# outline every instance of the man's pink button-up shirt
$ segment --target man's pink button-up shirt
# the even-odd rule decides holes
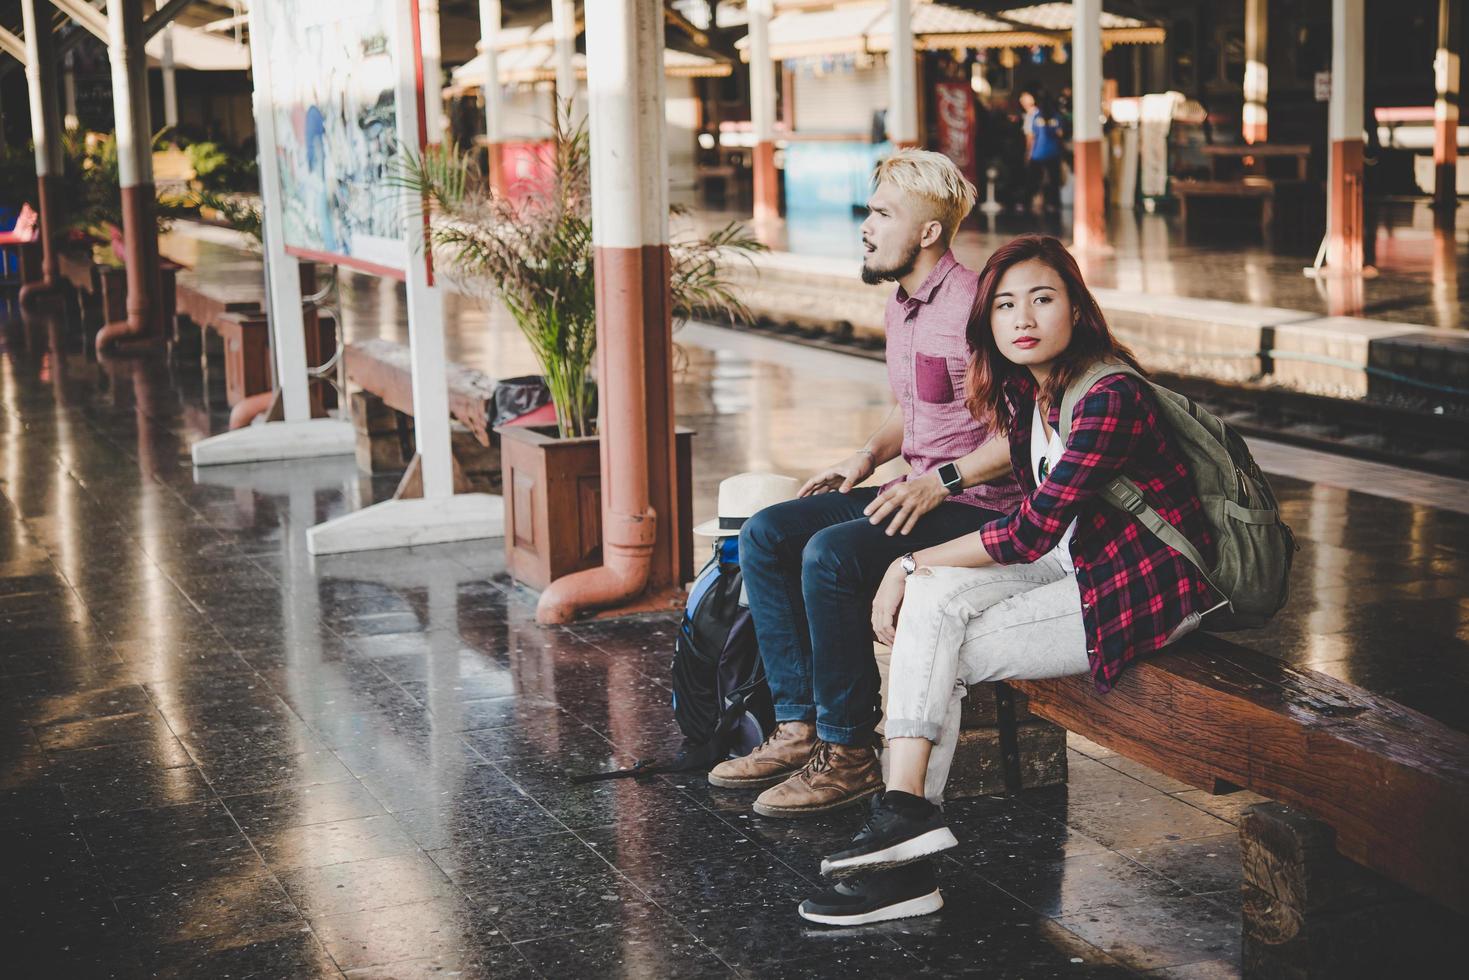
[[[990,426],[975,421],[964,404],[968,353],[966,329],[978,289],[978,275],[959,263],[949,250],[911,296],[900,285],[885,307],[886,361],[892,391],[903,413],[904,428],[902,454],[911,469],[907,475],[885,484],[884,488],[923,474],[972,452],[990,436]],[[1017,507],[1023,495],[1011,474],[993,482],[972,487],[950,498],[955,501],[1006,513]]]

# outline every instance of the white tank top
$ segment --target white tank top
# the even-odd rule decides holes
[[[1037,487],[1044,483],[1046,476],[1059,460],[1064,450],[1059,431],[1053,431],[1048,440],[1046,435],[1040,408],[1037,401],[1032,422],[1031,447],[1031,459],[1033,474]],[[1076,525],[1074,518],[1065,531],[1052,553],[1068,572],[1075,570],[1069,547]]]

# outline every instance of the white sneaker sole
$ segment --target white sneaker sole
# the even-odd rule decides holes
[[[807,912],[803,907],[798,909],[798,913],[806,920],[823,925],[848,926],[856,926],[926,915],[939,911],[944,905],[940,890],[936,889],[929,894],[865,913],[847,916],[827,915]]]
[[[882,850],[863,855],[837,860],[822,859],[821,870],[822,875],[842,876],[860,871],[870,871],[898,867],[957,846],[957,840],[949,828],[940,827],[914,838],[900,842]]]

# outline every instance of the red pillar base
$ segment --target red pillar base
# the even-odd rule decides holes
[[[1360,273],[1364,266],[1363,141],[1359,139],[1332,141],[1330,149],[1328,192],[1328,234],[1327,265],[1336,272],[1348,274]]]
[[[775,147],[772,141],[765,140],[757,143],[754,149],[753,162],[753,178],[754,216],[756,221],[772,221],[779,218],[779,191],[778,176],[774,160]]]
[[[1074,145],[1074,177],[1075,181],[1073,242],[1078,249],[1098,250],[1107,247],[1104,190],[1102,175],[1102,145],[1100,140],[1077,141]]]
[[[487,143],[487,166],[486,170],[487,182],[492,192],[503,197],[508,194],[509,190],[508,180],[504,164],[503,153],[503,144],[497,142]]]

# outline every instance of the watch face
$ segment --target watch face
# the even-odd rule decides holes
[[[941,466],[938,471],[939,478],[942,484],[947,487],[953,487],[961,481],[961,475],[956,464],[949,463]]]

